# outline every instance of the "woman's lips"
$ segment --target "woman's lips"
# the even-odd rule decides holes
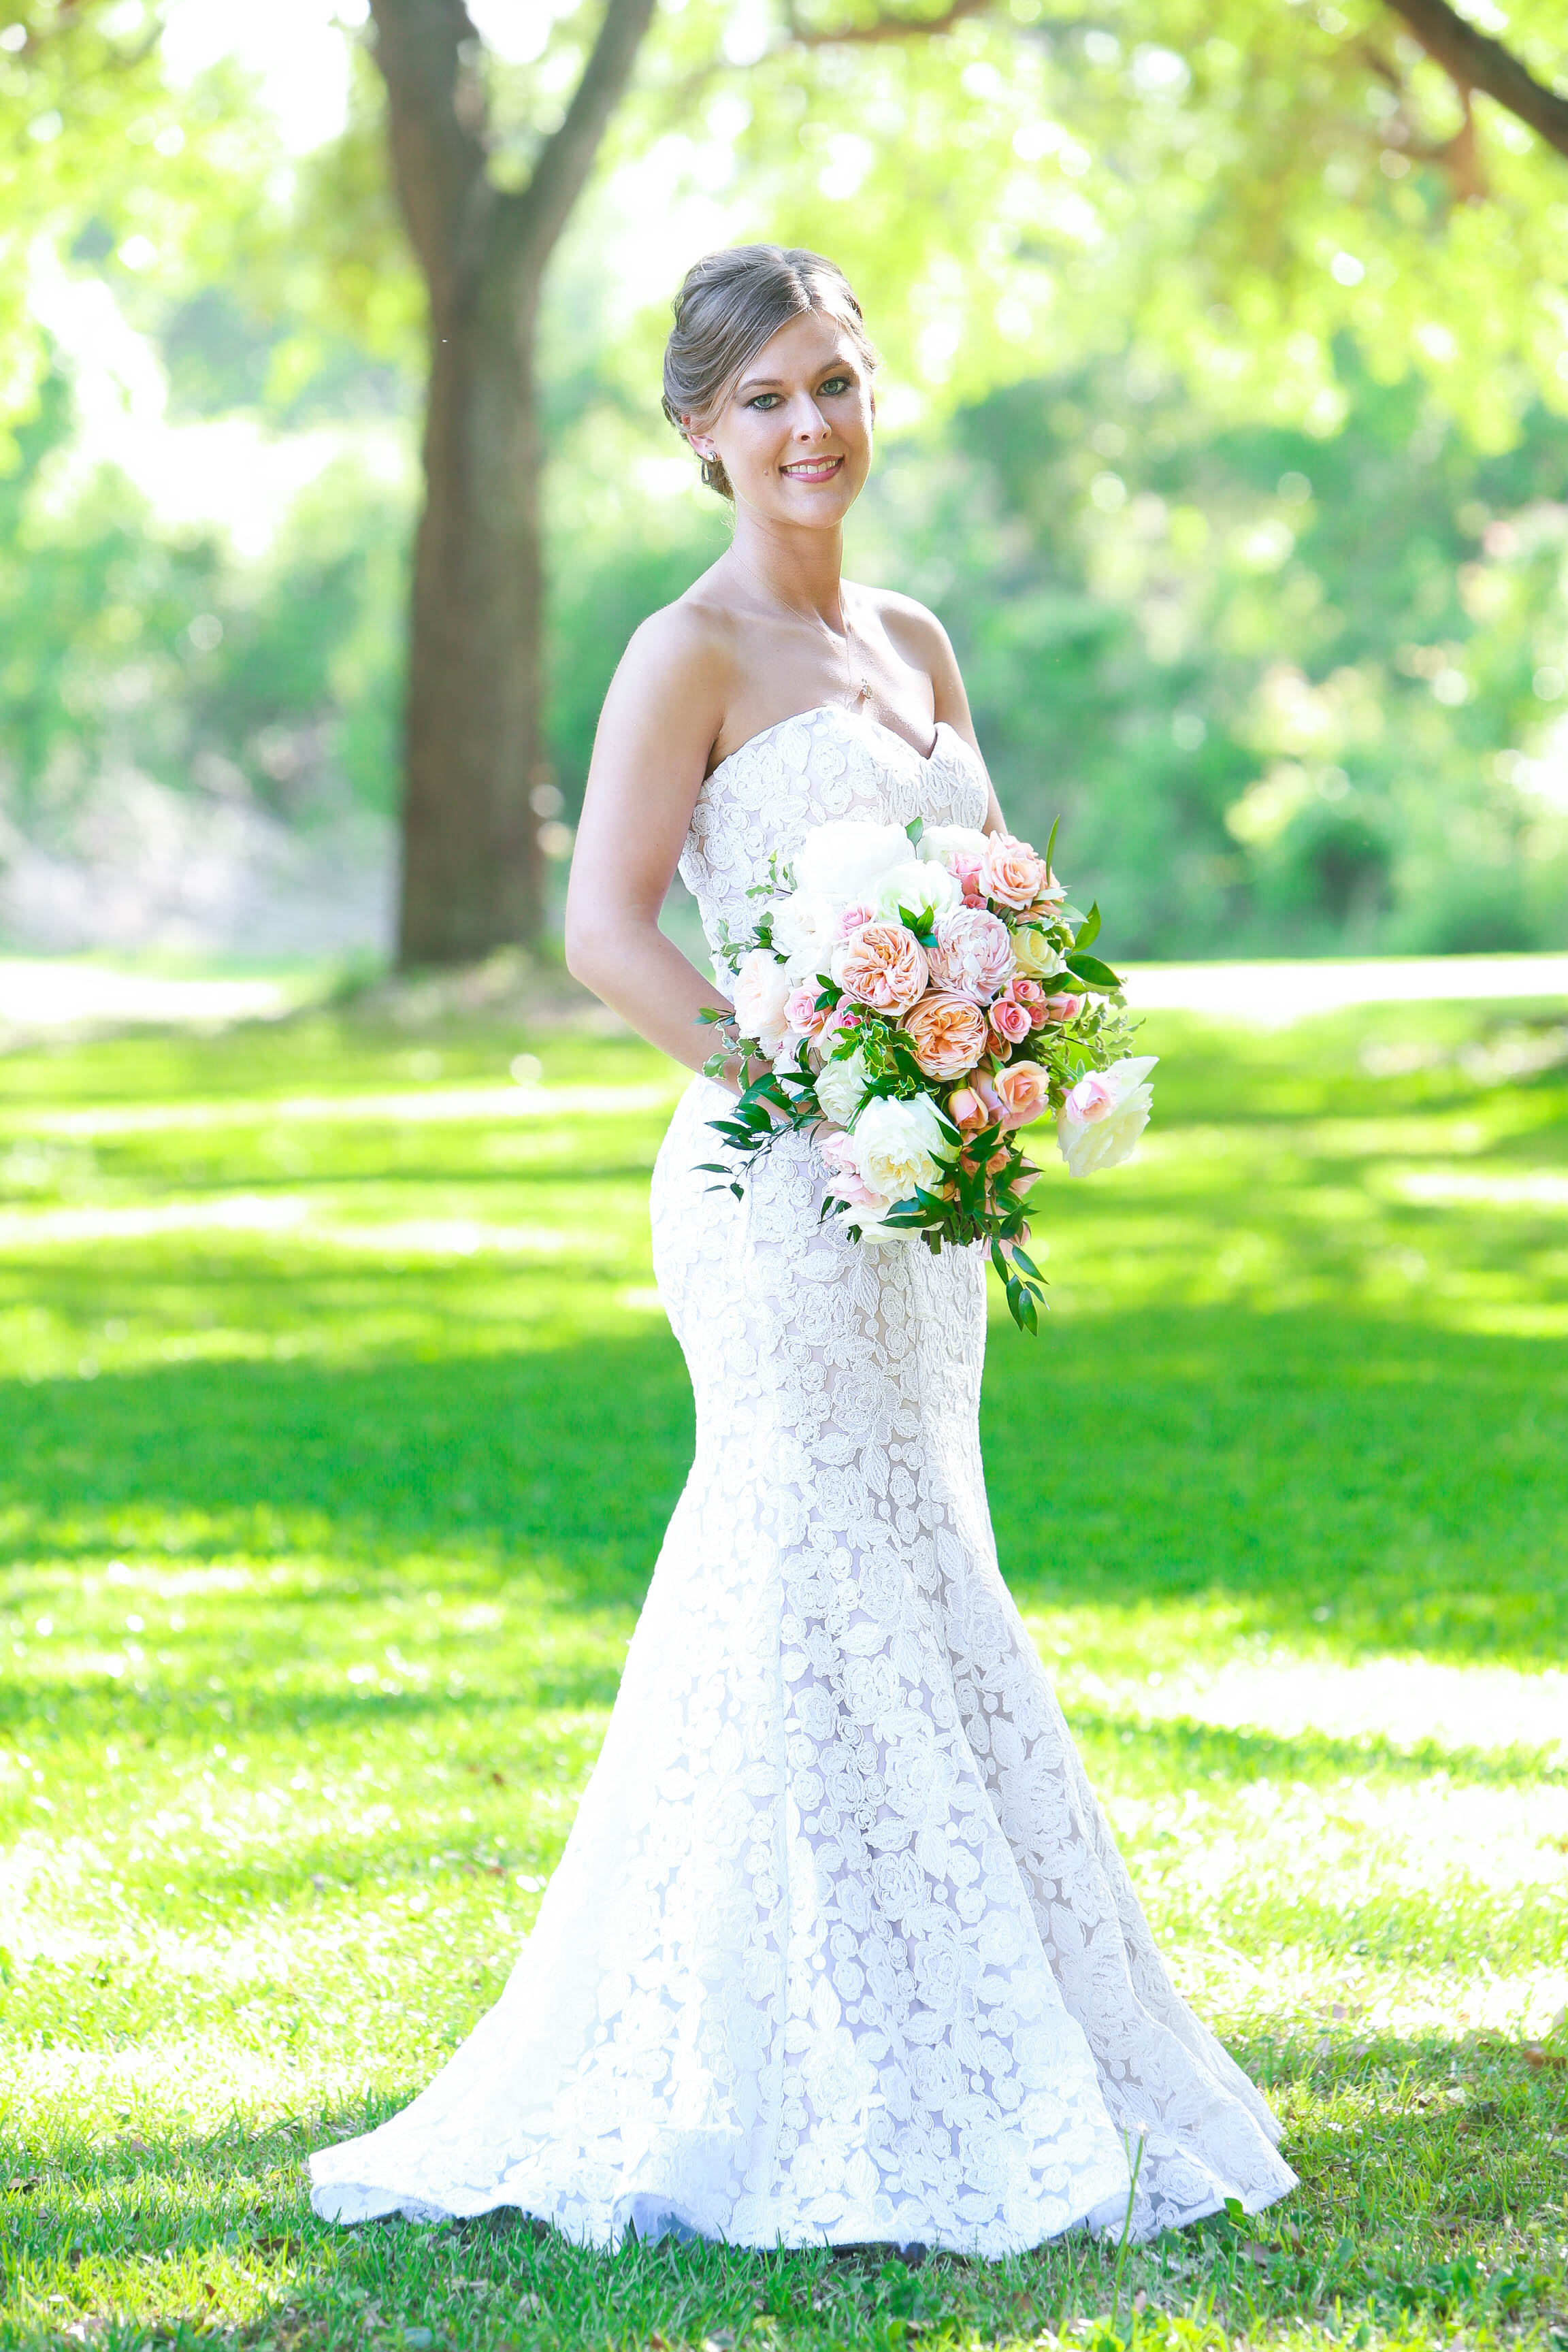
[[[808,483],[816,483],[832,479],[842,468],[845,461],[842,456],[827,458],[796,461],[785,465],[779,470],[788,478]]]

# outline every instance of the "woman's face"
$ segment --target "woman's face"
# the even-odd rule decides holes
[[[872,391],[868,369],[840,321],[829,315],[811,311],[781,329],[742,371],[719,415],[701,427],[690,421],[691,444],[703,456],[721,457],[738,503],[767,520],[813,528],[836,528],[859,492],[870,469],[872,440]]]

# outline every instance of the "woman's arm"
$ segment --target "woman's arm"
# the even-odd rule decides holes
[[[635,635],[612,683],[601,715],[572,865],[565,918],[565,957],[570,971],[649,1041],[692,1069],[700,1069],[719,1041],[698,1016],[703,1008],[728,1009],[721,994],[658,929],[658,914],[676,868],[723,710],[725,659],[695,617],[677,607],[653,616]],[[738,1091],[739,1066],[731,1064],[726,1079]]]

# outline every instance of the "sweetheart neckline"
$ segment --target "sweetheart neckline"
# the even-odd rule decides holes
[[[789,726],[827,712],[835,712],[843,719],[861,721],[901,745],[923,766],[935,762],[944,732],[958,735],[949,721],[934,720],[934,738],[931,751],[922,754],[906,737],[869,714],[841,704],[825,702],[790,715],[757,731],[714,766],[704,780],[705,787],[742,753]],[[956,738],[966,753],[972,750],[961,735]]]

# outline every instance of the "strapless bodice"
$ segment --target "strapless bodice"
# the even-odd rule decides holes
[[[679,865],[681,878],[696,898],[710,947],[725,924],[732,934],[751,928],[758,909],[746,892],[768,878],[770,856],[792,858],[811,828],[828,820],[853,817],[879,822],[984,824],[989,799],[989,785],[978,755],[952,727],[941,721],[929,756],[879,721],[841,705],[825,704],[762,730],[713,769],[699,793]]]

